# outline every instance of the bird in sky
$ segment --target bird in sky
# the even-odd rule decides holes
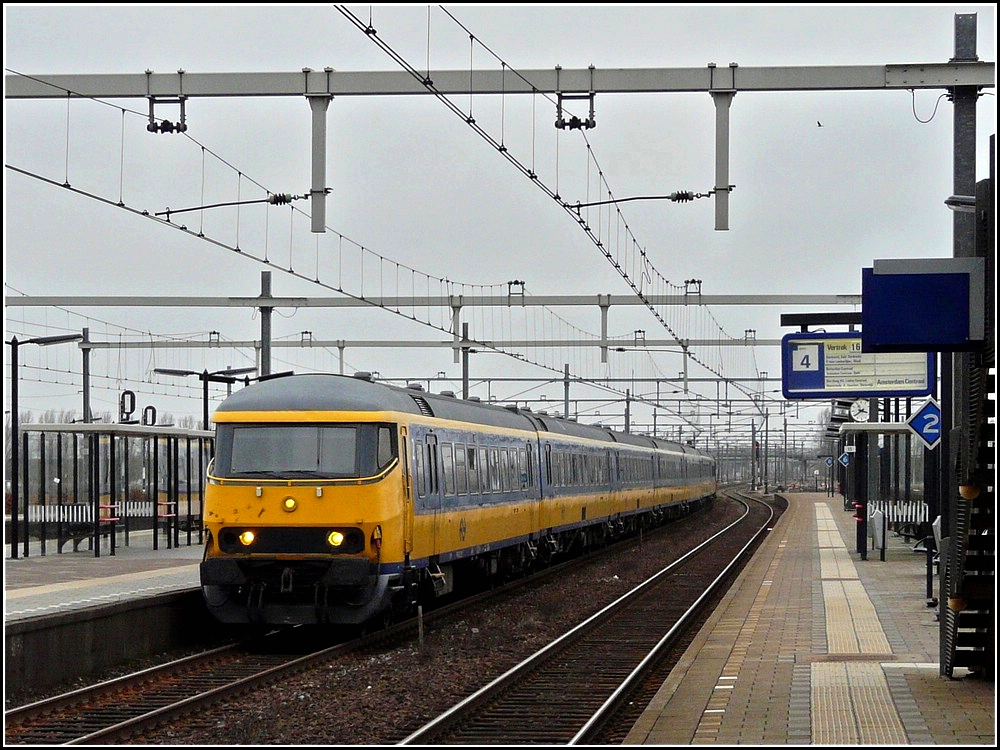
[[[822,123],[819,121],[817,121],[817,126],[819,127],[823,127]]]

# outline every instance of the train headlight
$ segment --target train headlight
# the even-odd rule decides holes
[[[284,511],[289,512],[295,511],[297,507],[297,502],[295,498],[290,496],[283,499],[281,506]]]
[[[251,530],[245,530],[239,534],[238,538],[240,542],[244,547],[248,547],[252,545],[256,537],[255,533]]]
[[[331,547],[337,548],[344,544],[345,536],[341,531],[334,530],[329,533],[327,537],[327,541]]]

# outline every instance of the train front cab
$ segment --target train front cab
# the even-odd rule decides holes
[[[221,622],[240,624],[361,624],[376,617],[388,607],[401,578],[408,529],[405,523],[407,453],[399,450],[407,438],[393,420],[401,415],[364,413],[345,423],[343,415],[312,415],[284,413],[278,423],[273,413],[266,416],[217,413],[218,435],[216,456],[210,467],[205,510],[206,546],[200,571],[203,592],[210,611]]]

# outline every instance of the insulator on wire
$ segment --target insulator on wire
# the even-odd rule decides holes
[[[670,199],[675,202],[688,202],[694,199],[694,194],[690,191],[677,191],[670,194]]]
[[[290,203],[293,199],[292,194],[273,194],[268,197],[268,202],[273,205],[282,205]]]

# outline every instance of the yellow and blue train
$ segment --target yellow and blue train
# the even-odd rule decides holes
[[[691,446],[613,431],[539,413],[425,392],[420,386],[396,387],[376,382],[360,372],[355,377],[323,374],[291,375],[262,381],[235,392],[216,410],[216,454],[209,467],[204,512],[206,547],[200,569],[203,596],[213,616],[226,624],[322,624],[356,625],[381,620],[452,591],[457,584],[515,576],[572,549],[589,548],[690,512],[717,492],[715,459]]]

